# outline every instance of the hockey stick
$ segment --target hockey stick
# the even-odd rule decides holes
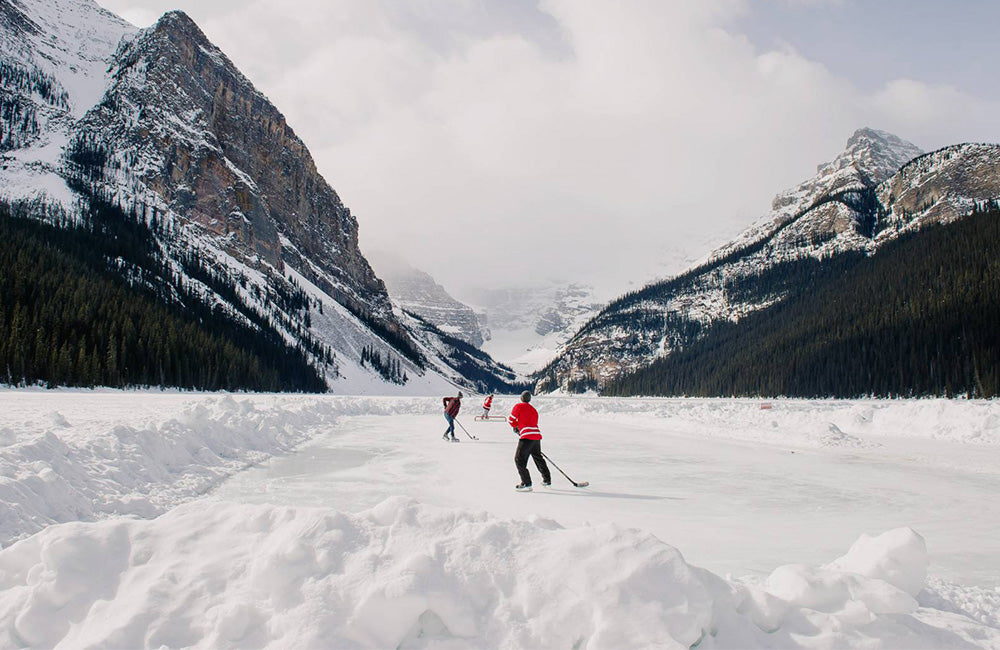
[[[546,454],[542,453],[542,457],[549,463],[550,463],[572,484],[576,487],[581,488],[589,486],[589,481],[577,482],[575,481],[566,474],[563,470],[550,459]]]
[[[469,433],[463,425],[458,421],[457,416],[454,420],[470,439],[475,440],[479,440],[479,438]]]
[[[541,452],[542,457],[549,463],[550,463],[572,484],[576,487],[580,488],[587,487],[590,485],[588,481],[578,482],[575,481],[571,478],[556,464],[543,452]],[[517,432],[511,431],[517,436]]]

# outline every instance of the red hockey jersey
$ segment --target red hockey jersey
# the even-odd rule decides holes
[[[535,408],[528,403],[524,402],[520,402],[513,407],[508,419],[509,425],[517,429],[521,439],[537,440],[541,440],[542,436],[538,427],[538,414]]]
[[[446,413],[452,417],[456,417],[460,411],[461,401],[459,397],[443,397],[443,405]]]

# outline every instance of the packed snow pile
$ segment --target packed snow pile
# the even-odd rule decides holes
[[[956,613],[994,628],[1000,629],[1000,587],[988,588],[960,585],[929,577],[926,589],[919,596],[918,600],[923,607]]]
[[[56,405],[58,394],[3,394],[5,416],[0,422],[0,547],[53,523],[93,520],[108,515],[157,516],[173,506],[202,494],[236,472],[278,453],[286,452],[331,426],[342,416],[379,413],[436,412],[433,399],[328,398],[285,397],[281,398],[150,396],[119,394],[76,395],[84,400],[77,409],[31,410],[32,405]],[[131,413],[117,413],[95,423],[80,423],[78,418],[94,417],[88,410],[100,412],[105,405],[111,409],[127,407]],[[24,403],[25,420],[17,419],[18,403]]]
[[[912,596],[916,596],[924,587],[927,577],[927,550],[923,538],[909,528],[900,528],[874,538],[863,534],[846,554],[829,565],[832,569],[860,574],[890,583]]]
[[[687,564],[679,551],[647,533],[610,524],[566,529],[550,519],[505,520],[483,513],[431,507],[397,496],[357,515],[326,509],[199,503],[182,506],[154,520],[123,520],[55,525],[0,552],[0,647],[176,647],[549,648],[936,647],[964,647],[977,633],[976,643],[1000,644],[1000,630],[978,627],[956,615],[947,629],[924,624],[910,590],[927,567],[921,538],[910,530],[894,531],[852,550],[842,561],[861,574],[835,567],[781,567],[759,584],[730,581]]]

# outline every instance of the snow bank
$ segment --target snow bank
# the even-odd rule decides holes
[[[646,532],[607,525],[566,529],[550,519],[504,520],[482,513],[429,507],[397,496],[368,511],[350,515],[333,510],[202,503],[184,505],[154,520],[118,520],[57,525],[0,552],[0,647],[181,647],[542,648],[948,647],[965,646],[971,633],[956,626],[946,630],[919,622],[913,597],[886,581],[833,568],[782,567],[758,585],[729,581],[687,564],[679,552]],[[863,553],[874,565],[904,567],[921,561],[911,532],[892,531],[887,540],[866,546]],[[1000,643],[1000,631],[979,626],[977,643]],[[901,571],[905,576],[920,573],[918,567]]]
[[[810,447],[872,448],[880,446],[880,439],[888,437],[947,441],[971,444],[1000,445],[1000,402],[984,400],[808,400],[612,398],[586,398],[550,396],[545,395],[536,400],[546,405],[545,417],[583,416],[588,418],[620,421],[625,414],[639,421],[657,421],[677,433]]]
[[[880,579],[915,597],[924,587],[927,577],[927,551],[924,539],[910,528],[899,528],[874,538],[863,534],[852,546],[847,553],[827,566],[836,570],[858,573],[867,577]]]
[[[17,421],[10,416],[16,411],[14,400],[51,404],[60,394],[35,395],[10,392],[3,394],[5,416],[0,422],[0,546],[56,523],[93,520],[109,515],[157,516],[169,508],[208,491],[234,473],[278,453],[285,452],[334,425],[340,416],[357,415],[437,412],[439,404],[427,399],[403,399],[248,396],[197,396],[178,410],[153,417],[141,418],[156,397],[140,394],[84,395],[79,412],[52,411]],[[79,418],[94,417],[87,409],[99,412],[105,406],[114,412],[108,419],[89,426],[70,424]]]

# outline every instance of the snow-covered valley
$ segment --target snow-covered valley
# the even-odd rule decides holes
[[[42,391],[0,391],[0,645],[7,647],[693,647],[1000,647],[1000,504],[1000,403],[956,401],[625,400],[539,396],[544,451],[586,489],[576,489],[554,470],[552,488],[514,493],[513,436],[504,423],[476,423],[477,401],[467,403],[459,419],[477,440],[445,445],[438,398],[405,398]],[[514,398],[500,397],[493,408],[506,411]]]

